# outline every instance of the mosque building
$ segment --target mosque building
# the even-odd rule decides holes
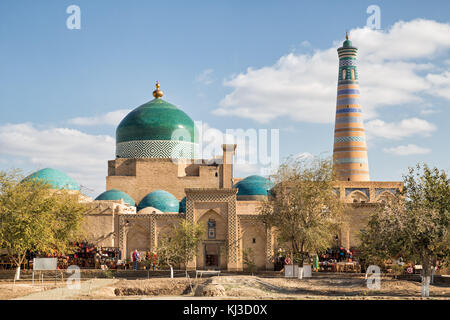
[[[116,131],[116,159],[108,161],[108,174],[106,178],[106,190],[94,200],[84,200],[89,210],[83,226],[88,242],[102,246],[119,248],[123,259],[129,259],[133,250],[155,252],[162,235],[171,235],[174,224],[183,219],[203,224],[207,230],[195,259],[189,263],[188,268],[238,271],[243,269],[243,251],[252,248],[256,265],[259,269],[274,270],[274,257],[279,249],[274,231],[268,228],[258,219],[258,208],[273,185],[268,179],[254,174],[243,179],[233,176],[233,156],[238,145],[224,143],[222,157],[213,162],[196,158],[198,143],[193,120],[182,110],[162,99],[163,95],[158,83],[153,93],[154,99],[134,109],[120,123]],[[359,95],[356,51],[348,37],[338,50],[339,66],[333,160],[338,176],[335,182],[335,192],[342,201],[348,203],[343,224],[337,239],[340,245],[349,248],[358,246],[358,233],[366,224],[369,215],[380,203],[403,187],[401,182],[390,182],[370,181],[367,152]],[[48,182],[56,189],[65,188],[76,192],[81,189],[75,181],[60,171],[48,168],[35,172],[32,176]]]

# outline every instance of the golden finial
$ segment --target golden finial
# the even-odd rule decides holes
[[[164,91],[159,90],[160,86],[159,81],[157,81],[156,84],[156,90],[153,91],[153,96],[157,99],[162,97],[164,93],[162,92]]]
[[[347,41],[349,37],[348,36],[348,32],[346,32],[346,39]]]

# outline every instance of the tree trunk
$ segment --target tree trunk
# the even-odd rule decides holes
[[[430,258],[428,255],[424,255],[422,259],[422,297],[429,297],[430,279],[430,269],[431,267],[430,262]]]
[[[173,278],[174,276],[173,269],[172,265],[169,265],[170,269],[170,278]]]
[[[16,264],[16,270],[14,280],[20,280],[21,265],[24,260],[25,256],[25,254],[23,255],[18,255],[17,260],[13,259]]]
[[[20,266],[16,266],[16,270],[14,280],[20,280],[20,276],[21,266],[19,265]]]

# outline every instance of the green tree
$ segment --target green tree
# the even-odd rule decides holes
[[[79,194],[62,190],[52,190],[48,184],[44,184],[39,181],[28,179],[23,179],[18,170],[13,170],[9,172],[0,171],[0,247],[7,250],[8,254],[16,266],[16,278],[20,278],[20,267],[24,260],[28,250],[45,254],[66,253],[72,251],[69,242],[76,239],[80,233],[80,228],[86,207],[78,202]]]
[[[430,168],[425,164],[419,164],[414,168],[409,168],[409,173],[404,176],[404,190],[389,201],[370,217],[367,228],[361,232],[361,253],[368,261],[376,263],[388,258],[401,256],[405,260],[422,263],[422,296],[428,296],[431,270],[439,259],[441,265],[449,264],[450,254],[450,188],[447,173],[436,168]]]
[[[310,159],[289,158],[283,163],[272,177],[275,185],[271,190],[271,194],[260,208],[260,217],[268,227],[274,227],[280,243],[285,244],[290,252],[293,260],[302,266],[305,259],[310,253],[315,253],[325,250],[333,244],[334,238],[344,206],[334,192],[333,181],[334,176],[332,163],[331,159],[322,159],[318,157]]]
[[[187,268],[188,264],[196,255],[198,248],[203,237],[205,230],[203,226],[197,223],[193,223],[183,218],[174,228],[173,235],[172,237],[166,236],[162,237],[158,246],[158,254],[162,262],[170,267],[171,271],[171,275],[173,278],[173,266],[179,263],[183,263],[187,274]]]

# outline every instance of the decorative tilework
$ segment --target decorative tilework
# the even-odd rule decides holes
[[[342,108],[344,109],[340,109],[336,111],[337,114],[346,113],[361,113],[362,111],[361,109],[355,108]]]
[[[340,123],[362,123],[363,121],[363,119],[362,118],[358,116],[359,117],[344,117],[336,118],[335,123],[339,124]]]
[[[341,59],[339,62],[339,66],[354,66],[356,65],[356,61],[353,59]]]
[[[353,104],[355,105],[359,105],[359,98],[344,98],[342,99],[337,99],[337,106]]]
[[[337,167],[337,180],[360,181],[369,181],[367,153],[363,125],[362,111],[360,105],[357,64],[356,60],[357,48],[352,46],[352,42],[347,39],[338,50],[339,61],[338,76],[338,84],[336,108],[335,130],[335,134],[333,155],[334,163]],[[351,170],[356,166],[352,164],[361,164],[361,169],[367,170]],[[337,156],[343,156],[347,158],[337,158]],[[356,147],[354,142],[358,142]]]
[[[339,95],[352,94],[358,94],[359,96],[360,92],[359,89],[341,89],[343,90],[338,90],[337,94]]]
[[[201,202],[226,203],[227,207],[227,218],[228,230],[227,234],[228,244],[228,262],[235,265],[239,262],[239,257],[238,224],[236,210],[236,197],[237,189],[186,189],[186,219],[190,221],[194,221],[194,203]]]
[[[119,142],[116,146],[116,156],[119,158],[160,158],[183,159],[194,159],[198,149],[198,144],[190,142],[169,140],[134,140],[136,141]]]
[[[363,136],[347,136],[343,137],[335,137],[334,143],[350,142],[363,142],[365,141],[365,137]]]
[[[334,163],[337,164],[357,163],[368,163],[367,158],[341,158],[339,159],[334,159]]]

